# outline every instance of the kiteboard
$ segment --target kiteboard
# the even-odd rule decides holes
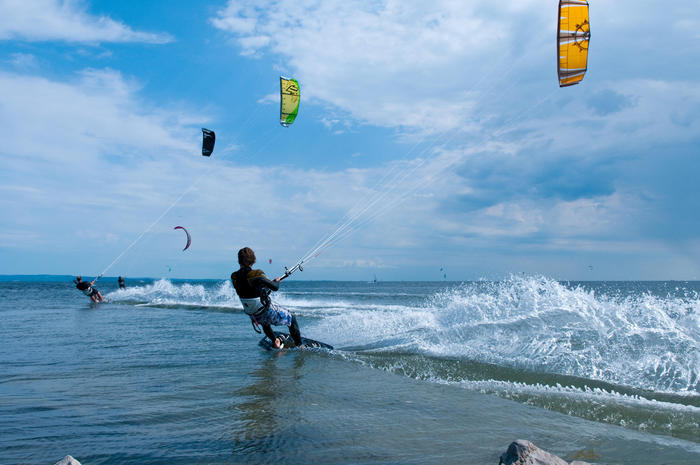
[[[289,334],[274,331],[275,336],[279,338],[281,342],[281,346],[279,349],[275,347],[273,342],[267,337],[262,338],[259,342],[260,346],[268,350],[281,350],[298,348]],[[332,350],[334,346],[318,341],[302,337],[302,347],[307,348],[320,348]]]

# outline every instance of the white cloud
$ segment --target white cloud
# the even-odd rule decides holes
[[[172,222],[186,222],[194,237],[192,255],[180,259],[196,261],[200,276],[218,276],[235,261],[235,248],[250,244],[279,263],[291,264],[317,240],[332,232],[336,221],[362,197],[379,191],[378,202],[359,216],[353,231],[319,259],[311,270],[351,263],[358,268],[423,263],[424,258],[441,254],[456,263],[476,248],[535,249],[534,258],[543,250],[614,252],[623,242],[625,251],[645,257],[645,250],[666,250],[644,234],[644,215],[653,217],[659,206],[638,188],[645,180],[633,180],[622,186],[611,181],[611,189],[564,198],[558,193],[537,193],[538,173],[584,160],[579,173],[585,177],[589,167],[605,166],[631,148],[642,150],[665,143],[690,141],[700,133],[697,106],[700,102],[700,86],[691,81],[619,77],[605,81],[591,73],[580,87],[559,90],[554,79],[550,32],[552,12],[531,1],[504,5],[483,1],[468,4],[439,0],[420,9],[406,2],[302,1],[232,2],[212,21],[219,28],[235,35],[244,54],[270,53],[283,58],[282,74],[291,71],[301,79],[305,98],[331,108],[320,122],[331,131],[346,127],[348,115],[365,124],[437,131],[458,127],[454,140],[435,136],[409,155],[417,158],[371,169],[330,171],[247,166],[197,156],[202,116],[155,102],[144,102],[139,84],[113,70],[85,70],[68,82],[26,74],[0,73],[0,156],[3,164],[0,227],[17,248],[57,250],[84,258],[97,272],[190,186],[200,173],[209,173],[126,259],[144,268],[144,275],[181,248],[181,236],[172,234]],[[536,58],[531,66],[545,69],[532,81],[516,73],[541,52],[537,49],[518,56],[518,42],[541,39],[521,36],[523,23],[541,33],[546,58]],[[462,197],[474,197],[485,202],[462,212],[450,203]],[[591,95],[606,90],[597,107],[591,106]],[[278,102],[278,93],[260,98],[259,103]],[[488,12],[495,8],[508,13],[500,20]],[[483,169],[466,174],[459,171],[477,165]],[[384,178],[394,165],[400,176]],[[237,140],[217,154],[236,150]],[[571,147],[584,141],[586,147],[578,152]],[[437,149],[449,143],[462,149]],[[609,105],[615,96],[622,96],[618,105]],[[591,71],[601,73],[605,67],[598,64]],[[361,151],[373,157],[372,146]],[[81,255],[87,242],[91,253]]]
[[[18,69],[23,70],[30,70],[38,68],[39,64],[37,59],[35,55],[31,54],[23,53],[13,53],[9,61],[12,66]]]
[[[160,44],[172,41],[172,37],[167,34],[135,31],[128,26],[105,16],[95,16],[88,13],[81,0],[0,0],[0,40],[17,39],[31,41],[60,41],[90,43],[113,42],[142,42]]]
[[[671,81],[629,78],[612,81],[590,80],[584,92],[550,93],[539,106],[525,106],[525,112],[492,121],[483,121],[482,125],[468,129],[470,139],[464,146],[464,155],[482,152],[492,153],[502,159],[521,156],[526,151],[533,150],[536,154],[527,154],[529,166],[537,166],[542,163],[541,169],[549,169],[551,164],[572,156],[576,161],[584,159],[592,165],[603,166],[620,157],[627,157],[633,152],[646,153],[651,147],[692,142],[700,133],[700,83],[683,78]],[[556,159],[539,157],[546,154]],[[533,101],[526,97],[522,101]]]
[[[137,98],[138,86],[125,80],[120,73],[109,70],[85,70],[75,82],[61,82],[24,74],[0,73],[0,129],[2,172],[0,176],[5,194],[0,201],[2,222],[5,230],[25,230],[40,231],[43,238],[50,242],[52,237],[64,242],[70,242],[71,231],[81,225],[103,224],[126,226],[130,224],[120,213],[149,205],[148,198],[157,203],[172,199],[173,185],[181,181],[182,176],[175,167],[187,163],[187,154],[196,152],[196,130],[188,128],[178,121],[184,118],[175,110],[154,110]],[[24,246],[33,244],[33,237],[17,233],[16,240],[24,239]]]
[[[556,3],[544,8],[541,1],[526,0],[496,4],[489,0],[460,1],[438,0],[427,2],[344,0],[256,0],[250,1],[231,0],[211,21],[214,26],[234,36],[243,55],[259,56],[266,53],[282,59],[282,71],[299,77],[306,101],[330,103],[336,111],[326,111],[333,119],[350,117],[360,123],[427,133],[458,129],[481,131],[494,116],[520,114],[523,121],[528,118],[536,98],[548,91],[557,92],[556,97],[577,95],[578,90],[557,88],[552,50],[554,46]],[[602,3],[591,10],[593,34],[589,75],[582,86],[590,90],[596,81],[637,78],[638,83],[664,80],[652,76],[662,70],[637,58],[641,54],[650,57],[661,54],[671,63],[668,47],[688,53],[695,46],[685,43],[696,21],[682,18],[692,17],[692,7],[682,4],[660,5],[638,8],[630,1]],[[628,54],[630,42],[619,38],[635,36],[640,29],[659,32],[634,39],[635,54]],[[656,90],[651,87],[621,89],[622,85],[608,84],[626,94],[648,90],[656,104]],[[581,108],[568,107],[567,120],[575,124],[581,117]],[[688,56],[677,56],[676,60],[688,61]],[[668,42],[660,41],[659,35],[666,35]]]
[[[200,271],[204,267],[231,266],[234,248],[251,242],[291,263],[317,239],[331,231],[333,222],[347,210],[357,196],[376,183],[382,171],[351,170],[335,172],[235,165],[222,161],[226,149],[235,150],[235,145],[218,151],[220,159],[199,157],[200,123],[206,119],[190,112],[144,101],[139,86],[114,70],[90,70],[82,71],[74,81],[58,81],[24,74],[0,73],[0,140],[4,140],[0,153],[3,170],[0,174],[0,229],[7,240],[2,246],[47,255],[57,254],[75,256],[76,266],[98,269],[105,266],[184,192],[182,200],[129,256],[126,262],[136,261],[143,274],[152,274],[178,247],[181,238],[170,233],[174,222],[185,223],[194,236],[193,248],[200,275],[215,276],[217,272]],[[13,272],[12,263],[5,262],[3,272]]]
[[[115,146],[127,148],[123,152],[136,156],[148,158],[155,149],[184,149],[184,144],[167,129],[173,115],[155,110],[145,111],[133,95],[138,89],[137,85],[126,80],[118,72],[110,70],[84,70],[75,82],[59,82],[36,76],[5,73],[0,73],[0,87],[4,89],[0,99],[3,108],[1,133],[5,142],[0,152],[7,155],[48,159],[70,163],[80,160],[87,161],[98,155],[109,155]]]
[[[429,259],[445,260],[453,266],[480,246],[533,251],[534,256],[544,250],[615,251],[620,242],[613,235],[635,223],[648,204],[630,191],[570,200],[521,197],[498,199],[488,206],[462,213],[444,203],[475,192],[474,180],[456,171],[465,161],[475,163],[478,151],[447,151],[423,160],[411,160],[365,169],[327,170],[248,166],[225,161],[224,157],[199,157],[200,124],[206,119],[190,112],[144,101],[139,85],[112,70],[84,70],[74,81],[62,82],[24,74],[0,73],[0,129],[2,172],[0,176],[0,224],[6,247],[47,255],[71,256],[77,269],[98,273],[197,179],[205,175],[171,212],[112,271],[156,276],[170,265],[198,276],[225,276],[235,262],[235,249],[245,245],[254,246],[260,257],[275,257],[274,266],[293,264],[314,242],[327,236],[346,212],[358,215],[350,233],[321,255],[302,276],[315,279],[351,264],[357,278],[373,268],[430,265]],[[637,233],[626,236],[625,252],[634,253],[665,248]],[[182,239],[171,227],[184,222],[193,236],[192,255],[179,255]],[[498,192],[500,179],[494,179],[488,187]],[[517,181],[518,164],[508,181]],[[516,156],[530,146],[517,145]],[[502,164],[505,156],[494,158],[493,164]],[[551,238],[538,245],[537,237]]]
[[[498,19],[489,11],[492,5],[490,1],[462,2],[439,0],[428,3],[389,1],[379,3],[362,1],[262,0],[245,2],[233,0],[211,20],[214,26],[235,36],[243,55],[259,55],[267,51],[283,57],[290,71],[300,79],[306,98],[329,102],[361,122],[388,127],[426,127],[432,130],[443,130],[465,125],[474,108],[474,98],[468,91],[482,76],[485,62],[506,64],[513,56],[509,42],[520,29],[514,27],[522,18],[525,6],[539,4],[533,1],[522,1],[498,6],[507,13],[506,20]],[[552,18],[537,7],[527,20],[530,27],[537,29],[542,21]],[[519,36],[519,42],[530,38]]]

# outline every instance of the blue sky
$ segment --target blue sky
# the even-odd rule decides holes
[[[268,275],[278,275],[336,229],[338,222],[350,215],[350,229],[310,263],[297,279],[441,279],[443,266],[450,280],[493,279],[516,273],[540,274],[558,279],[700,279],[700,81],[700,2],[592,2],[589,71],[581,85],[559,89],[556,77],[556,1],[528,0],[498,3],[487,0],[457,2],[254,0],[244,1],[0,1],[0,274],[99,274],[182,195],[181,200],[109,269],[108,275],[225,279],[235,266],[237,248],[251,245]],[[296,76],[302,88],[301,114],[291,128],[279,124],[279,75]],[[212,158],[200,157],[201,126],[216,130],[217,144]],[[184,237],[175,225],[187,226],[193,237],[192,247],[183,253]]]

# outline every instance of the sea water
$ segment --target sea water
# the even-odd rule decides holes
[[[559,282],[545,277],[515,276],[497,282],[323,282],[285,281],[274,299],[298,316],[303,336],[334,344],[335,350],[268,352],[256,345],[260,338],[244,314],[229,281],[129,280],[124,291],[107,279],[97,284],[109,303],[94,305],[67,280],[54,282],[0,281],[0,464],[52,464],[69,453],[86,465],[101,464],[348,463],[495,464],[510,442],[523,437],[569,461],[576,459],[602,464],[700,464],[700,282]]]

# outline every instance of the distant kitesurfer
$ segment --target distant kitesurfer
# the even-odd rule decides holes
[[[272,330],[271,325],[284,325],[289,327],[289,331],[296,346],[302,346],[302,342],[300,332],[296,318],[287,309],[273,303],[269,296],[270,292],[278,290],[282,276],[270,281],[261,270],[253,270],[252,265],[257,261],[253,249],[246,247],[238,251],[239,270],[231,274],[231,280],[245,312],[250,316],[254,325],[261,325],[265,334],[274,344],[278,349],[282,343]]]
[[[125,283],[125,281],[123,277],[119,276],[118,279],[119,289],[124,289],[126,288]]]
[[[89,296],[92,301],[96,303],[105,301],[101,294],[93,285],[97,278],[89,283],[82,281],[82,276],[77,276],[74,282],[77,288],[82,291],[85,295]]]

